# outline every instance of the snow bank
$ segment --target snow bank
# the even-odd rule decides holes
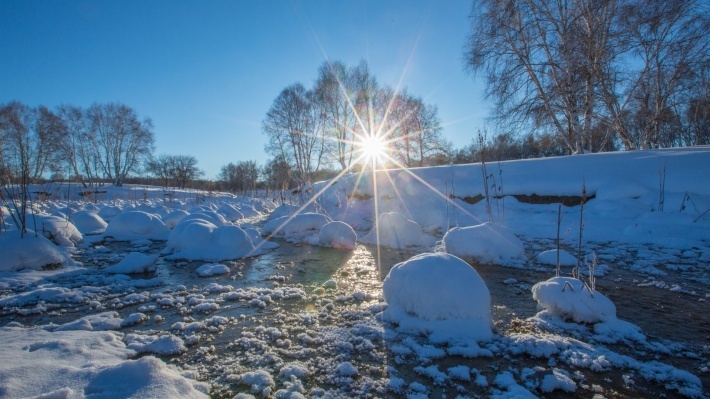
[[[19,230],[7,231],[0,234],[0,271],[17,271],[25,269],[41,270],[48,267],[68,265],[73,265],[76,263],[72,260],[53,243],[41,234],[36,235],[33,231],[29,230],[22,236]]]
[[[380,215],[375,226],[366,236],[362,237],[359,241],[363,243],[374,244],[396,248],[405,248],[409,246],[429,247],[434,245],[435,238],[424,233],[420,225],[406,218],[401,213],[391,212]]]
[[[155,271],[155,264],[159,257],[158,255],[148,255],[137,252],[131,252],[115,265],[103,269],[108,273],[118,274],[119,273],[126,274],[143,273]]]
[[[166,240],[171,231],[161,220],[158,216],[140,211],[129,211],[120,214],[111,219],[104,233],[104,236],[111,237],[119,241],[130,241],[139,239],[162,240]]]
[[[64,398],[83,397],[111,397],[134,398],[154,397],[189,398],[207,398],[208,385],[184,378],[178,370],[153,357],[144,357],[138,360],[125,360],[136,353],[127,348],[120,339],[121,335],[113,332],[78,331],[60,331],[50,332],[40,328],[2,327],[0,331],[0,340],[3,344],[3,360],[0,364],[0,392],[7,397],[60,397]]]
[[[349,250],[355,248],[357,236],[353,229],[346,223],[338,221],[334,221],[326,224],[321,229],[319,235],[319,242],[321,246],[339,249],[347,249]]]
[[[381,314],[384,320],[399,324],[399,328],[418,330],[431,334],[430,339],[437,341],[450,341],[461,343],[491,339],[493,335],[492,330],[490,293],[484,281],[470,265],[453,255],[442,253],[426,253],[412,258],[393,267],[383,282],[383,296],[389,307]]]
[[[454,255],[464,258],[472,258],[482,263],[491,264],[495,264],[508,261],[514,259],[522,259],[524,256],[524,246],[521,240],[506,228],[498,224],[486,222],[480,225],[474,226],[453,228],[447,232],[443,239],[445,251]]]

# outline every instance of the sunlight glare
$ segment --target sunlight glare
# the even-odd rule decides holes
[[[362,138],[359,144],[360,149],[365,159],[371,160],[377,163],[381,163],[386,156],[387,148],[387,144],[383,138],[373,135]]]

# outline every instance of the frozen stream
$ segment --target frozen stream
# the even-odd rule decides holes
[[[506,371],[539,395],[550,397],[591,397],[597,393],[608,397],[677,396],[684,393],[682,384],[662,379],[671,366],[700,377],[704,393],[709,391],[710,304],[705,300],[709,271],[688,252],[655,256],[664,274],[655,277],[632,270],[619,259],[605,259],[609,269],[598,281],[598,289],[615,302],[619,318],[640,326],[648,341],[599,342],[588,327],[552,330],[531,318],[538,312],[529,287],[553,274],[552,268],[536,266],[526,270],[492,265],[475,265],[491,292],[496,339],[482,346],[491,356],[468,357],[447,352],[447,348],[430,345],[422,336],[405,334],[375,317],[383,307],[381,295],[382,281],[393,265],[417,254],[382,248],[378,267],[376,247],[359,245],[353,252],[279,242],[280,247],[257,258],[225,263],[230,274],[202,278],[194,271],[205,262],[159,260],[157,272],[133,277],[112,276],[100,271],[129,252],[159,253],[165,244],[106,242],[76,251],[75,257],[87,267],[14,287],[0,287],[4,295],[60,287],[81,295],[81,300],[73,301],[67,296],[15,306],[6,302],[0,317],[0,327],[14,321],[25,325],[64,324],[88,315],[116,311],[121,319],[140,312],[150,318],[118,330],[125,334],[159,335],[168,332],[183,339],[188,349],[182,354],[161,356],[167,361],[195,371],[198,379],[212,383],[212,397],[230,397],[242,391],[259,396],[286,397],[298,393],[311,397],[437,397],[485,397],[501,393],[495,379]],[[578,384],[573,394],[557,390],[550,393],[539,390],[546,374],[562,373]],[[530,242],[525,246],[531,251],[551,245],[547,242]],[[629,248],[626,255],[639,258],[640,248]],[[599,244],[597,250],[603,258],[607,244]],[[242,377],[252,371],[250,384]],[[608,253],[624,253],[617,247]]]

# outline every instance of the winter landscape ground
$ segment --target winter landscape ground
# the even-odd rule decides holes
[[[46,199],[34,198],[24,235],[15,224],[14,205],[4,202],[0,247],[0,398],[206,397],[225,398],[375,397],[442,398],[607,397],[708,397],[710,383],[710,147],[692,148],[593,154],[544,159],[350,174],[334,182],[321,182],[291,204],[276,204],[270,199],[139,186],[101,187],[82,197],[80,185],[57,184],[29,189],[50,194]]]

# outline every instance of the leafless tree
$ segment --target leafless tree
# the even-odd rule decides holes
[[[298,178],[303,185],[309,183],[314,175],[320,168],[325,156],[324,117],[317,103],[314,93],[305,89],[302,84],[296,83],[284,89],[274,101],[262,125],[262,132],[268,136],[269,141],[265,148],[268,153],[276,157],[280,157],[293,165]]]
[[[129,173],[138,171],[142,162],[152,154],[154,143],[154,136],[152,122],[148,117],[141,122],[134,110],[126,105],[114,103],[94,104],[87,110],[87,116],[91,133],[96,140],[97,161],[105,177],[117,186],[121,186]]]

